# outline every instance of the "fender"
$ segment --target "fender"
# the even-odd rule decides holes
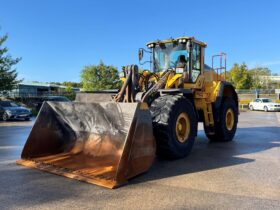
[[[224,97],[232,97],[236,104],[236,106],[239,114],[239,107],[238,96],[235,90],[235,89],[231,83],[225,81],[221,81],[220,88],[218,94],[218,95],[214,104],[215,110],[216,110],[215,115],[218,116],[219,116],[219,111],[222,104],[223,98]]]

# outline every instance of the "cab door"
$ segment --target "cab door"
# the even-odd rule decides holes
[[[204,48],[199,45],[200,44],[194,43],[193,44],[191,56],[191,78],[190,78],[192,83],[194,83],[196,82],[198,78],[201,73],[202,68],[201,68],[204,64],[204,58],[203,56],[204,52]]]
[[[260,99],[256,99],[256,109],[258,110],[262,110],[262,100]]]

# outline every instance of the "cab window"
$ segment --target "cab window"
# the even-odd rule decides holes
[[[192,81],[195,82],[200,74],[201,70],[201,46],[195,43],[193,44],[192,55]]]

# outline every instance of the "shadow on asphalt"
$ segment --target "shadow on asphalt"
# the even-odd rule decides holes
[[[217,142],[213,143],[208,140],[203,131],[199,131],[198,138],[190,155],[183,159],[169,161],[158,158],[156,158],[155,162],[149,171],[130,180],[129,184],[136,184],[148,181],[166,178],[186,174],[221,168],[231,166],[243,164],[255,161],[256,160],[237,156],[261,152],[276,147],[280,147],[280,127],[257,127],[253,128],[238,128],[237,134],[232,142]]]
[[[205,136],[203,131],[199,131],[193,150],[189,156],[183,159],[170,161],[157,158],[151,169],[147,172],[132,179],[127,184],[132,185],[143,183],[152,180],[156,180],[175,176],[193,173],[248,163],[255,161],[254,159],[239,157],[241,155],[261,152],[276,147],[280,146],[280,127],[257,127],[253,128],[239,128],[234,141],[225,143],[210,143]],[[97,195],[103,195],[107,189],[80,182],[79,181],[61,177],[34,169],[30,169],[15,165],[15,162],[5,163],[5,160],[14,160],[20,158],[21,148],[16,148],[9,154],[0,150],[0,160],[4,161],[0,166],[0,187],[6,191],[2,196],[2,201],[0,195],[0,202],[4,202],[11,206],[27,205],[29,204],[33,205],[60,200],[71,197],[79,196],[81,192],[87,192],[91,189],[95,189],[100,193]],[[21,135],[21,138],[9,139],[5,141],[0,140],[0,147],[11,145],[24,145],[31,126],[29,127],[18,127],[21,128],[17,135]],[[12,195],[16,195],[14,198]]]

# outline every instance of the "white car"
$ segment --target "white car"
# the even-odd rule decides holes
[[[266,98],[258,98],[256,99],[252,102],[249,103],[249,108],[251,111],[256,110],[262,110],[266,112],[269,111],[280,111],[280,103],[276,103],[271,100],[272,99]]]

